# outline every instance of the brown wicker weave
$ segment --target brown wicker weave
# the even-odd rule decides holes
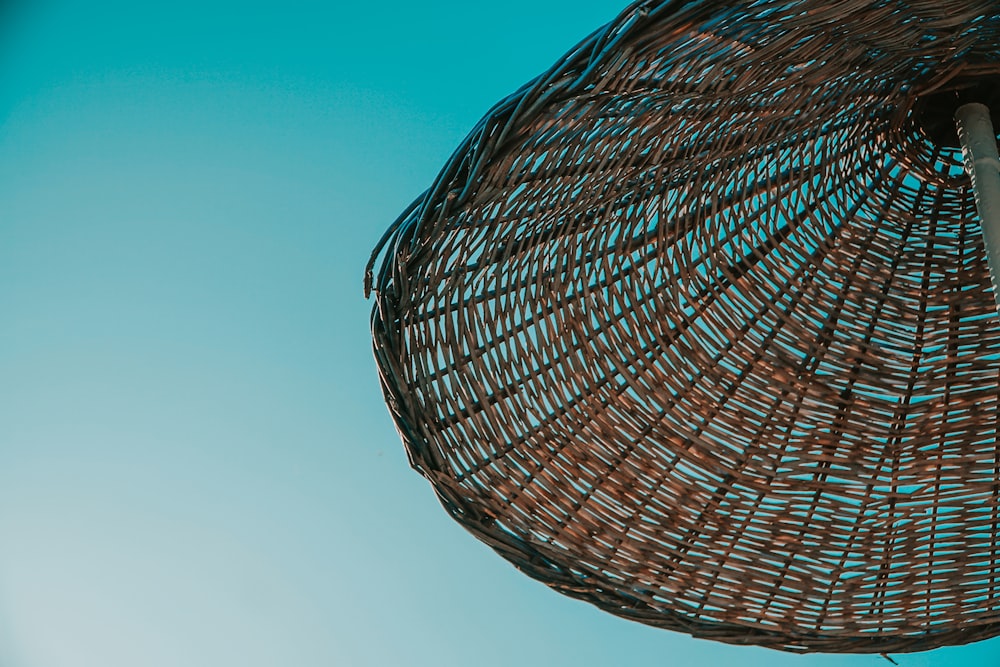
[[[793,651],[901,652],[969,642],[1000,634],[1000,409],[1000,332],[975,207],[950,118],[959,98],[1000,103],[1000,11],[996,2],[969,0],[712,1],[639,3],[580,44],[548,71],[496,106],[465,140],[428,192],[408,209],[380,244],[372,326],[385,396],[412,460],[456,520],[531,577],[623,617],[724,642],[755,644]]]

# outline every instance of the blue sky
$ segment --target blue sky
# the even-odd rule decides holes
[[[454,147],[487,109],[625,6],[609,0],[510,0],[502,5],[447,1],[430,3],[244,2],[178,0],[172,3],[59,0],[28,0],[5,11],[0,39],[0,482],[0,667],[453,666],[757,665],[815,667],[889,665],[877,656],[801,656],[718,644],[625,622],[527,579],[448,519],[425,482],[410,469],[380,397],[370,345],[361,274],[370,250],[397,213],[429,184]],[[905,667],[999,664],[1000,639],[971,646],[895,657]]]

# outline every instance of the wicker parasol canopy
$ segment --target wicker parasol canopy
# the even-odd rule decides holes
[[[623,617],[712,639],[795,651],[904,652],[969,642],[1000,634],[1000,325],[984,251],[983,232],[952,117],[959,103],[981,102],[1000,112],[1000,16],[995,2],[983,0],[708,0],[637,3],[488,113],[450,159],[431,188],[408,208],[375,250],[367,279],[376,296],[371,329],[385,396],[413,464],[456,520],[524,572],[557,590]]]

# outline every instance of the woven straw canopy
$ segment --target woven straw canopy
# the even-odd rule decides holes
[[[495,107],[465,140],[430,189],[402,215],[375,252],[373,339],[385,396],[413,463],[455,519],[528,575],[625,618],[718,640],[798,651],[865,652],[920,650],[1000,635],[1000,329],[973,197],[951,119],[957,102],[972,98],[1000,108],[1000,18],[991,0],[641,2],[581,43],[552,68]]]

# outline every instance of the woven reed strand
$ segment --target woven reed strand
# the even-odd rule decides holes
[[[1000,334],[974,202],[958,151],[930,143],[913,119],[920,98],[971,77],[1000,75],[1000,24],[994,2],[761,0],[756,2],[647,2],[634,5],[488,114],[458,149],[431,188],[394,224],[372,258],[366,284],[377,293],[371,328],[385,396],[414,466],[430,481],[450,515],[531,577],[619,616],[716,640],[805,652],[904,652],[1000,635],[1000,452],[997,448]]]

